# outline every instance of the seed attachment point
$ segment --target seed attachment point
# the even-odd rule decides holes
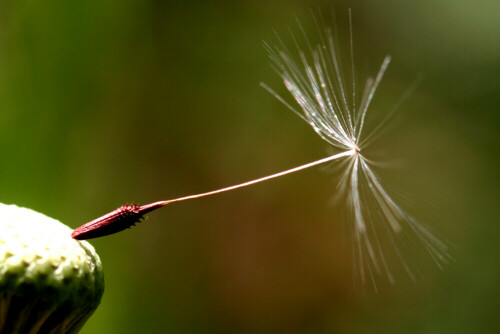
[[[73,239],[82,240],[91,239],[116,233],[135,225],[137,223],[141,222],[145,214],[159,207],[150,205],[145,206],[141,206],[131,203],[132,204],[127,204],[105,215],[91,221],[79,227],[73,231],[71,235]]]

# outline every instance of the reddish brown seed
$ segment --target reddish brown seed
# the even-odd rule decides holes
[[[144,215],[145,214],[162,206],[155,203],[150,205],[140,206],[133,204],[127,204],[103,216],[89,222],[75,229],[71,234],[72,238],[79,240],[91,239],[116,233],[135,225],[136,223],[140,222]]]

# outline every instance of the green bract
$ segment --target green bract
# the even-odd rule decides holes
[[[58,221],[29,209],[0,203],[0,333],[77,333],[98,305],[104,290],[104,283],[101,262],[93,247],[87,242],[71,239],[71,229]]]

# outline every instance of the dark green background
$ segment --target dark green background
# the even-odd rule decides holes
[[[494,1],[447,0],[401,1],[367,1],[320,2],[321,9],[336,8],[342,43],[346,44],[347,7],[353,7],[355,48],[360,68],[374,74],[386,53],[394,57],[370,111],[381,118],[420,74],[424,79],[400,110],[391,130],[377,144],[377,160],[389,163],[381,172],[388,185],[416,216],[433,226],[456,246],[451,251],[457,262],[440,271],[418,254],[426,278],[413,283],[400,275],[394,287],[380,279],[378,293],[353,286],[349,242],[338,206],[327,206],[335,190],[334,178],[316,168],[236,192],[173,205],[149,215],[147,222],[126,232],[93,241],[103,261],[107,286],[101,305],[81,333],[493,333],[498,327],[500,269],[498,262],[498,126],[500,106],[500,2]],[[319,5],[313,1],[24,1],[1,1],[0,7],[0,201],[29,207],[76,227],[129,201],[142,203],[216,189],[295,166],[327,155],[326,144],[302,121],[258,86],[261,81],[286,94],[262,47],[263,40],[274,42],[274,29],[289,43],[288,27],[296,27],[295,16],[299,17],[307,32],[315,29],[309,11]]]

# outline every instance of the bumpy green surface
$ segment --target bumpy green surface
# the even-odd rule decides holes
[[[93,247],[87,242],[73,240],[70,235],[72,230],[58,221],[31,210],[11,205],[0,204],[0,333],[44,333],[48,332],[67,333],[77,332],[99,304],[104,288],[104,282],[100,260]]]

